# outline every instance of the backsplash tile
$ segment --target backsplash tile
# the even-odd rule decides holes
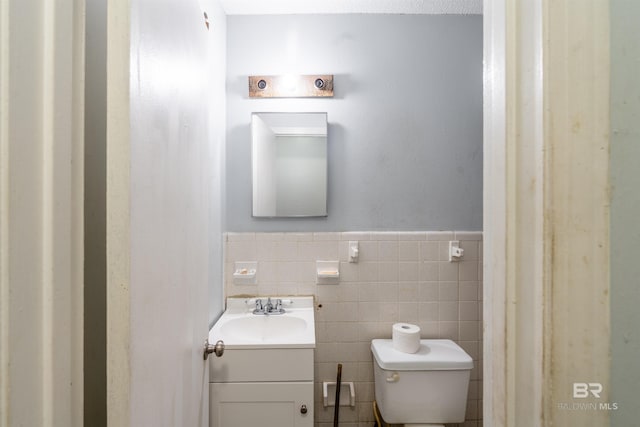
[[[316,312],[315,389],[315,427],[330,425],[334,408],[322,408],[321,381],[335,381],[337,363],[343,364],[343,381],[354,381],[356,389],[356,408],[343,407],[340,412],[341,424],[357,427],[371,426],[373,422],[372,403],[374,396],[373,362],[369,344],[373,338],[391,338],[392,324],[401,321],[420,325],[422,338],[446,338],[458,342],[474,359],[468,402],[467,420],[463,425],[482,425],[482,369],[481,365],[482,329],[482,233],[461,231],[415,232],[353,232],[316,233],[226,233],[225,238],[225,295],[230,296],[243,294],[260,295],[315,295],[318,307]],[[315,285],[315,264],[317,260],[340,260],[340,282],[336,285]],[[234,285],[232,276],[234,263],[240,261],[258,261],[257,285]],[[448,262],[449,240],[460,240],[460,247],[465,250],[462,262]],[[359,263],[348,263],[348,241],[359,241]]]

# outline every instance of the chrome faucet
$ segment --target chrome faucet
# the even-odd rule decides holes
[[[262,301],[261,299],[256,299],[255,304],[255,310],[254,308],[253,314],[258,314],[263,312],[263,308]]]
[[[277,299],[274,306],[274,304],[269,296],[264,306],[262,299],[256,299],[255,304],[255,308],[252,313],[255,315],[276,315],[283,314],[286,312],[282,307],[282,299]]]

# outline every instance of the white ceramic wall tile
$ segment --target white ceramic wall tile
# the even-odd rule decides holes
[[[276,241],[270,240],[257,240],[255,245],[256,247],[256,256],[258,261],[278,261],[276,253]],[[234,255],[230,253],[226,254],[230,258],[234,258]],[[229,245],[226,246],[229,247]]]
[[[478,302],[474,301],[459,301],[459,320],[463,320],[467,321],[470,320],[477,321],[479,317],[478,314]]]
[[[374,240],[385,241],[389,241],[398,240],[398,233],[396,232],[371,232],[371,239]]]
[[[399,264],[396,262],[378,262],[378,280],[381,281],[388,282],[393,281],[397,281],[399,276]]]
[[[360,282],[370,283],[374,283],[378,281],[379,264],[375,262],[359,262],[358,265],[358,274]]]
[[[440,301],[438,305],[439,309],[439,314],[438,321],[459,321],[459,306],[457,301]]]
[[[380,296],[378,292],[378,288],[377,283],[358,283],[358,301],[363,302],[378,302],[381,300]]]
[[[468,261],[473,261],[473,260],[477,261],[479,258],[479,247],[481,242],[474,240],[461,240],[459,244],[460,248],[464,249],[463,260]]]
[[[439,262],[424,262],[420,263],[419,270],[419,279],[421,282],[430,281],[439,281]]]
[[[459,282],[459,301],[478,301],[478,282]]]
[[[357,263],[340,262],[340,283],[342,284],[352,282],[359,282],[359,267]]]
[[[435,281],[429,282],[419,282],[419,296],[418,300],[422,302],[434,302],[439,300],[439,282]]]
[[[379,321],[379,311],[381,303],[377,302],[360,302],[358,306],[358,322],[375,322]]]
[[[416,324],[421,328],[421,339],[435,339],[439,338],[439,322],[435,321],[420,321]]]
[[[343,364],[343,381],[355,381],[357,407],[341,413],[341,425],[355,427],[369,427],[373,420],[371,407],[374,396],[373,369],[370,341],[375,338],[391,339],[392,325],[399,321],[420,325],[422,338],[444,338],[456,340],[476,360],[469,392],[467,423],[481,424],[481,397],[482,299],[482,235],[475,232],[365,232],[331,233],[229,233],[225,235],[225,291],[227,295],[249,294],[254,295],[315,295],[318,308],[316,312],[315,389],[315,426],[332,425],[333,410],[323,409],[319,395],[321,380],[335,380],[337,362]],[[317,260],[340,260],[340,281],[338,285],[320,286],[315,284],[315,264]],[[258,286],[234,285],[230,271],[236,261],[258,261]],[[448,262],[448,240],[460,240],[466,255],[460,263]],[[358,263],[348,263],[348,241],[359,241],[360,258]]]
[[[398,262],[398,248],[399,246],[397,241],[378,241],[378,257],[380,261],[385,262]]]
[[[478,330],[478,321],[459,321],[459,339],[466,341],[476,341],[479,339]]]
[[[419,316],[419,321],[438,321],[439,317],[439,302],[421,302],[418,304]]]
[[[250,241],[255,240],[255,233],[227,233],[226,236],[226,241],[230,242],[235,241]]]
[[[276,260],[281,261],[294,261],[298,259],[298,243],[295,241],[287,241],[283,241],[275,242],[274,247]]]
[[[464,260],[458,263],[459,273],[459,281],[473,281],[478,280],[478,260],[472,260],[468,261]]]
[[[398,321],[398,303],[394,301],[395,302],[391,302],[387,301],[380,304],[379,315],[379,320],[382,322],[392,322],[394,323]]]
[[[226,248],[228,255],[228,259],[235,261],[251,261],[256,260],[257,255],[255,243],[251,241],[231,241],[227,243]]]
[[[419,268],[420,266],[418,262],[398,262],[398,280],[402,282],[417,282],[419,279]]]
[[[358,262],[374,262],[379,260],[378,241],[361,241],[358,245],[359,252],[358,257]]]
[[[458,342],[459,337],[458,333],[459,326],[458,322],[454,321],[439,321],[439,338],[444,339],[450,339]]]
[[[313,240],[313,233],[284,233],[283,240],[292,241],[309,241]]]
[[[403,282],[398,284],[398,302],[417,302],[419,297],[419,283],[415,282]]]
[[[371,233],[367,232],[344,232],[340,233],[340,240],[351,241],[355,241],[370,240],[371,236]]]
[[[439,301],[459,301],[459,289],[458,282],[439,282]]]
[[[275,241],[284,240],[285,233],[269,233],[262,232],[258,233],[255,233],[255,239],[258,241]]]
[[[399,241],[398,250],[398,261],[419,261],[419,246],[420,242],[416,241]]]
[[[439,241],[438,258],[439,261],[445,261],[449,262],[449,241]]]
[[[422,241],[426,240],[426,236],[427,232],[399,232],[397,233],[398,237],[398,240],[405,241]]]
[[[313,240],[320,241],[325,241],[327,240],[336,241],[340,240],[341,234],[342,233],[336,232],[325,232],[323,233],[313,233]]]
[[[378,294],[381,302],[385,303],[394,302],[398,302],[398,294],[399,284],[396,282],[383,282],[378,284]]]
[[[420,261],[439,261],[439,241],[427,241],[425,242],[420,242],[419,245],[420,257]]]
[[[436,241],[445,241],[454,240],[455,233],[451,231],[431,231],[426,233],[426,238],[427,240]]]
[[[438,279],[441,281],[456,281],[459,279],[458,274],[458,263],[456,262],[440,261],[438,264],[438,268],[439,274]]]
[[[455,240],[474,240],[478,241],[482,240],[482,232],[478,231],[456,231],[455,234]]]
[[[398,321],[406,323],[415,323],[419,321],[418,312],[418,302],[398,302]]]

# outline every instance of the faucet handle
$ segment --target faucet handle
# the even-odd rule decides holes
[[[262,300],[260,299],[256,299],[255,302],[255,311],[253,312],[261,312],[263,309]]]
[[[282,301],[281,299],[277,299],[275,307],[275,311],[278,312],[280,312],[282,309]]]

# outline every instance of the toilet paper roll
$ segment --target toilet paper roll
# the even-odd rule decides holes
[[[414,353],[418,351],[420,347],[420,328],[416,325],[404,323],[395,323],[392,328],[392,339],[393,347],[400,352],[409,353]]]

